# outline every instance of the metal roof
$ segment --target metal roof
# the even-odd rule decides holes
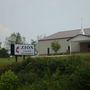
[[[57,33],[51,35],[39,40],[39,41],[50,40],[64,38],[70,38],[75,36],[82,33],[80,33],[81,31],[81,29],[77,29],[75,30],[71,30],[65,31],[61,31]],[[90,28],[86,28],[84,29],[85,35],[90,35]]]

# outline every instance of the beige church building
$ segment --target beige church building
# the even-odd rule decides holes
[[[62,31],[51,35],[39,40],[38,41],[38,51],[39,55],[45,55],[54,54],[54,52],[51,47],[51,43],[54,41],[58,41],[58,43],[59,43],[61,47],[58,51],[59,54],[67,53],[80,52],[90,52],[90,28],[86,28],[84,29],[79,29],[66,31]]]

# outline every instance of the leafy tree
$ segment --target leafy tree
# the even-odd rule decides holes
[[[13,33],[8,37],[6,38],[5,43],[5,47],[9,52],[10,50],[10,45],[13,44],[25,44],[26,40],[25,37],[21,36],[22,35],[18,32],[19,33]],[[16,63],[17,61],[17,56],[16,58]]]
[[[61,47],[59,43],[57,42],[59,41],[54,41],[51,43],[51,47],[52,49],[55,53],[56,55],[57,52]]]
[[[35,54],[37,54],[37,41],[36,41],[32,39],[31,41],[31,45],[34,45],[35,50]]]
[[[31,41],[31,45],[34,45],[36,48],[37,42],[36,41],[32,39]]]
[[[16,42],[15,40],[16,44],[21,44],[22,42],[22,38],[19,32],[18,34],[17,32],[16,37]]]
[[[24,37],[22,37],[22,43],[25,44],[26,42],[26,38]]]
[[[19,33],[13,33],[8,37],[6,37],[5,43],[5,47],[8,49],[10,49],[10,45],[13,44],[24,44],[26,41],[25,37],[21,36],[22,35],[18,32]]]

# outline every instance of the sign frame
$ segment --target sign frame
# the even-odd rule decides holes
[[[15,44],[14,47],[14,55],[18,55],[16,56],[21,55],[35,55],[35,50],[34,45],[28,44]]]

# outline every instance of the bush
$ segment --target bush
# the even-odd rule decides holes
[[[6,72],[1,75],[0,80],[0,90],[16,90],[18,86],[18,77],[10,70]]]
[[[16,81],[17,82],[19,77],[20,86],[19,86],[19,90],[89,90],[90,88],[90,59],[88,55],[88,57],[76,55],[71,55],[73,56],[57,57],[43,57],[33,58],[29,58],[26,60],[22,62],[15,63],[6,67],[3,67],[6,69],[1,69],[0,73],[5,72],[5,73],[1,75],[1,78],[7,76],[5,71],[10,72],[9,69],[16,73],[18,75],[18,79],[17,77]],[[10,74],[10,76],[8,75],[8,77],[6,77],[10,79],[0,79],[0,87],[1,87],[5,88],[5,90],[11,90],[4,87],[9,87],[10,89],[12,85],[13,86],[16,85],[15,87],[17,87],[18,86],[17,83],[16,84],[11,83],[16,79],[12,80],[11,78],[11,72]],[[7,85],[6,81],[10,82],[8,83]],[[1,90],[3,89],[1,88],[0,88]],[[13,74],[15,75],[14,72]]]
[[[21,73],[21,71],[18,75],[20,82],[21,83],[25,85],[30,84],[31,84],[37,80],[38,80],[39,77],[37,77],[37,74],[32,72],[25,73],[27,72],[23,73],[25,72]]]
[[[5,58],[5,57],[9,57],[8,51],[4,48],[0,49],[0,57]]]
[[[16,62],[18,63],[14,62],[16,63],[5,65],[7,66],[0,67],[0,75],[6,71],[11,70],[16,73],[18,73],[24,70],[24,69],[31,60],[31,58],[30,58],[26,60],[21,62]]]
[[[74,73],[70,76],[70,80],[71,82],[70,83],[72,87],[73,88],[75,88],[72,90],[90,90],[90,65],[82,65],[82,66],[78,68],[79,69],[74,72],[76,73]]]

